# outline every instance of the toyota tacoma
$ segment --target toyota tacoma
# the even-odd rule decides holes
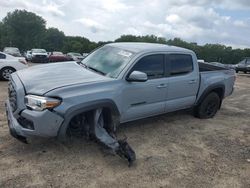
[[[9,83],[9,97],[6,103],[6,109],[10,133],[19,140],[27,142],[26,138],[34,136],[45,137],[56,137],[62,140],[75,134],[81,134],[99,141],[117,154],[126,158],[131,164],[135,159],[135,153],[125,140],[118,140],[115,135],[116,128],[119,124],[135,120],[179,110],[192,108],[195,116],[203,119],[212,118],[221,107],[223,99],[233,92],[236,71],[204,63],[198,63],[194,52],[187,49],[160,44],[144,43],[111,43],[97,49],[79,63],[75,62],[58,63],[34,66],[27,69],[18,71],[12,74]]]

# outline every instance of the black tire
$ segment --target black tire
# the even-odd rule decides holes
[[[5,67],[1,69],[0,72],[0,78],[3,80],[8,81],[9,79],[10,74],[11,74],[16,71],[14,68],[10,67]]]
[[[201,119],[204,119],[213,118],[217,112],[220,106],[221,100],[217,93],[213,92],[209,94],[208,94],[203,100],[195,109],[195,116]]]
[[[240,71],[236,70],[236,74],[237,73]]]
[[[247,74],[247,71],[244,71],[245,74]]]

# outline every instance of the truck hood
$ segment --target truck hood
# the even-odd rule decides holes
[[[24,86],[27,94],[31,94],[42,95],[54,89],[68,86],[76,84],[83,84],[95,82],[103,82],[112,79],[107,77],[100,75],[85,68],[81,66],[75,62],[61,62],[59,63],[55,63],[44,65],[39,65],[18,71],[16,73],[20,79]]]

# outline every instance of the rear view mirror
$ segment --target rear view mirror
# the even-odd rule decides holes
[[[148,80],[147,74],[143,72],[137,71],[133,71],[129,76],[127,79],[127,81],[134,82],[144,82]]]

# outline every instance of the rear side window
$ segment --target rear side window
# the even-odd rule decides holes
[[[169,54],[170,70],[170,75],[177,75],[186,74],[193,71],[193,64],[192,57],[191,55],[181,54],[171,54],[170,56]]]
[[[6,55],[1,53],[0,54],[0,59],[5,59],[6,57]]]
[[[160,78],[164,76],[164,55],[162,54],[155,54],[157,55],[152,55],[146,56],[139,60],[133,68],[132,71],[140,71],[146,73],[149,79],[151,79]]]

